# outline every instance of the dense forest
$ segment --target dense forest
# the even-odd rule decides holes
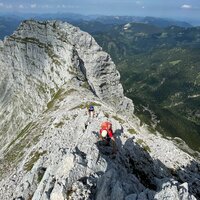
[[[164,134],[174,137],[179,137],[185,140],[194,149],[199,150],[200,142],[200,61],[199,57],[200,53],[200,27],[192,27],[188,28],[175,26],[165,28],[143,23],[129,23],[125,25],[117,25],[104,32],[104,31],[92,33],[99,44],[109,53],[116,64],[121,76],[121,80],[125,90],[126,95],[132,99],[136,106],[136,114],[144,121]]]

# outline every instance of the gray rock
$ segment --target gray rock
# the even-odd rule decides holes
[[[31,20],[23,22],[13,35],[0,42],[0,148],[0,199],[6,200],[15,199],[33,200],[100,199],[112,200],[131,199],[195,199],[199,197],[199,162],[176,147],[172,141],[164,139],[157,132],[157,136],[150,133],[146,125],[140,126],[140,121],[133,113],[134,107],[130,99],[124,96],[122,86],[119,81],[120,75],[108,54],[104,52],[90,35],[69,24],[55,21],[39,22]],[[111,145],[106,145],[99,140],[100,123],[106,120],[112,121],[114,135],[116,139],[117,153],[113,156]],[[96,114],[85,129],[85,124],[88,118],[87,114],[87,107],[90,103],[94,105]],[[131,129],[138,133],[133,136],[130,132]],[[180,179],[184,184],[179,183]]]
[[[137,200],[137,194],[131,194],[127,196],[126,196],[125,200]]]

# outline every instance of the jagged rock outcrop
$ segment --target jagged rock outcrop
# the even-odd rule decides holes
[[[119,80],[120,76],[113,63],[109,55],[101,50],[101,48],[90,35],[69,24],[54,21],[50,22],[45,22],[25,21],[11,36],[6,38],[4,42],[1,42],[1,54],[0,58],[1,74],[0,80],[1,102],[1,112],[0,119],[6,119],[1,121],[2,132],[4,132],[4,135],[1,139],[0,145],[1,147],[8,143],[9,137],[13,138],[13,131],[24,125],[24,121],[29,117],[32,118],[36,116],[47,107],[47,103],[63,84],[71,80],[75,79],[79,80],[78,84],[87,85],[91,88],[94,94],[109,104],[119,108],[120,111],[125,108],[132,113],[133,106],[130,100],[126,99],[123,94],[123,90]],[[7,137],[5,133],[8,133]]]
[[[102,51],[91,36],[66,23],[51,21],[45,22],[25,21],[13,35],[0,42],[0,89],[1,93],[0,102],[0,143],[1,147],[0,170],[0,199],[8,200],[12,199],[19,200],[63,200],[70,199],[125,200],[178,199],[183,200],[200,198],[200,165],[195,159],[175,146],[173,142],[163,138],[155,131],[149,130],[148,126],[141,123],[133,114],[133,103],[123,95],[123,90],[119,80],[119,74],[108,54]],[[100,123],[106,119],[112,122],[117,145],[117,154],[113,156],[111,147],[98,140],[98,134]],[[86,108],[93,103],[97,115],[90,122],[86,129],[85,124],[88,118]]]

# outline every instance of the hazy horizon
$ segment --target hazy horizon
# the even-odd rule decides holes
[[[93,0],[56,0],[58,1],[48,0],[43,1],[35,0],[6,0],[0,0],[0,14],[9,15],[14,14],[18,15],[33,14],[48,14],[71,13],[85,15],[93,15],[116,16],[135,16],[144,17],[146,16],[171,19],[185,21],[193,24],[200,25],[200,19],[199,15],[200,7],[200,1],[196,0],[179,0],[175,1],[169,0],[166,2],[162,2],[158,0],[151,0],[151,2],[148,0],[99,0],[101,1]]]

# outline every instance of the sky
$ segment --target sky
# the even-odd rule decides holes
[[[120,15],[143,16],[149,16],[170,18],[174,19],[191,21],[196,21],[200,23],[200,0],[138,0],[0,0],[0,13],[44,13],[74,13],[88,15],[98,14],[105,15]]]

